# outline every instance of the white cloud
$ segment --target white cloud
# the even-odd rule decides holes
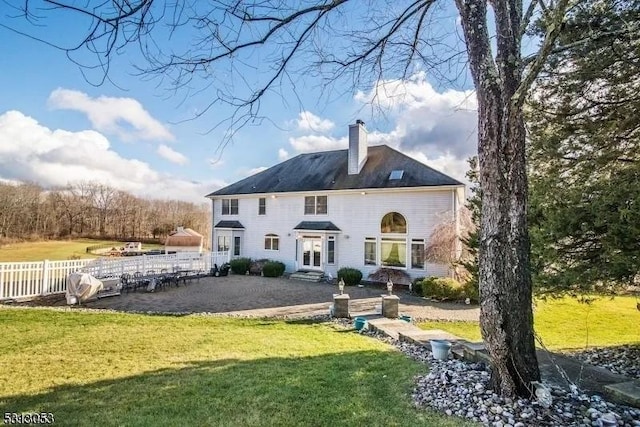
[[[267,167],[263,166],[259,167],[258,167],[250,169],[247,173],[247,176],[251,176],[268,169]]]
[[[302,111],[299,115],[297,120],[297,124],[298,130],[304,131],[308,131],[320,133],[327,132],[334,128],[335,124],[331,121],[327,119],[322,119],[319,117],[308,111]]]
[[[169,161],[181,165],[186,165],[189,161],[187,157],[180,153],[167,146],[167,145],[162,144],[157,148],[157,153],[162,157]]]
[[[45,187],[64,186],[71,182],[84,181],[96,181],[141,197],[183,200],[200,203],[206,201],[203,196],[227,184],[221,181],[203,182],[194,182],[154,170],[149,164],[141,160],[125,158],[111,148],[109,141],[104,135],[92,130],[73,132],[58,129],[52,130],[40,124],[36,120],[17,111],[9,111],[0,115],[0,179],[24,182],[35,182]]]
[[[311,152],[326,151],[338,149],[345,149],[348,145],[348,141],[347,137],[337,139],[332,137],[319,135],[304,135],[302,136],[289,138],[289,142],[296,152]]]
[[[57,109],[65,109],[79,111],[86,114],[95,129],[106,134],[116,135],[124,140],[159,140],[170,141],[175,139],[171,132],[161,123],[150,115],[137,100],[130,98],[121,98],[102,96],[93,98],[80,91],[58,88],[51,93],[48,101],[50,106]]]
[[[458,91],[451,89],[439,92],[427,81],[424,73],[417,73],[408,80],[391,80],[381,81],[369,92],[358,92],[354,98],[356,110],[361,110],[363,104],[373,104],[382,107],[392,125],[387,131],[375,130],[375,123],[369,126],[368,145],[386,144],[466,184],[465,174],[468,168],[466,159],[476,153],[477,135],[477,103],[474,91]],[[297,152],[313,152],[348,148],[348,137],[337,138],[331,135],[314,132],[307,132],[289,139],[292,148]],[[346,135],[348,131],[346,125],[341,134]],[[314,116],[316,122],[323,122],[321,118]]]
[[[450,109],[461,110],[477,110],[477,102],[474,90],[458,91],[451,89],[438,93],[427,80],[424,72],[414,74],[407,80],[381,80],[367,93],[358,90],[355,96],[355,100],[361,103],[372,103],[383,108],[400,109],[414,109],[425,107],[436,110]]]
[[[289,154],[284,148],[280,148],[278,151],[278,157],[280,161],[284,161],[288,159],[289,159],[290,155]]]
[[[405,154],[455,179],[469,186],[470,184],[466,177],[466,172],[468,171],[469,167],[466,159],[459,159],[450,154],[442,155],[432,158],[427,157],[423,152],[405,152]]]
[[[225,161],[220,158],[214,158],[208,160],[212,168],[218,168],[224,165],[225,163]]]

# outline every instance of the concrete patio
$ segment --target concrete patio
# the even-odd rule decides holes
[[[225,313],[261,317],[287,316],[292,317],[306,317],[318,314],[327,314],[334,294],[338,292],[337,286],[324,283],[316,283],[280,278],[268,278],[257,276],[230,275],[225,277],[205,277],[190,280],[186,286],[173,287],[151,293],[141,291],[124,293],[120,296],[106,298],[85,304],[86,307],[111,309],[121,311],[190,312]],[[432,302],[413,296],[403,287],[396,292],[400,299],[400,312],[420,319],[459,320],[478,321],[479,307],[461,304]],[[367,286],[363,287],[346,287],[345,292],[351,296],[350,306],[353,313],[372,311],[380,304],[380,295],[387,292],[383,287]]]

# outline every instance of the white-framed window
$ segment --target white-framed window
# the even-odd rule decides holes
[[[328,236],[327,239],[327,264],[335,264],[335,236]]]
[[[238,215],[239,211],[238,203],[238,199],[222,199],[222,215]]]
[[[236,256],[240,256],[241,240],[240,236],[235,236],[234,239],[234,246],[233,255]]]
[[[375,238],[366,238],[364,245],[364,265],[377,265],[377,243]]]
[[[229,236],[221,235],[219,235],[217,241],[217,250],[221,252],[225,251],[223,252],[229,251],[229,245],[230,241]]]
[[[264,245],[264,249],[267,250],[278,251],[279,249],[279,236],[275,234],[267,234],[266,236],[265,234]]]
[[[262,197],[264,198],[259,198],[258,203],[258,215],[266,215],[266,198]]]
[[[380,247],[381,254],[380,252],[381,263],[383,266],[394,267],[399,267],[406,268],[407,264],[407,249],[406,240],[402,238],[381,238]]]
[[[327,200],[327,196],[305,196],[305,202],[304,215],[310,215],[327,214],[328,210]]]
[[[411,268],[414,269],[425,270],[425,243],[423,239],[412,239],[411,246]]]

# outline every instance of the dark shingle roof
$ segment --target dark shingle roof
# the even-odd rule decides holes
[[[368,147],[368,158],[360,173],[356,175],[348,175],[348,150],[340,150],[299,155],[254,175],[211,193],[207,196],[313,191],[413,187],[455,185],[462,185],[462,183],[415,160],[385,145]],[[394,170],[404,170],[402,178],[397,180],[389,180],[389,175]]]
[[[214,227],[215,228],[221,228],[240,229],[244,229],[244,226],[238,221],[222,220],[217,223]]]
[[[329,221],[303,221],[298,224],[293,230],[306,230],[327,231],[342,231],[335,225]]]

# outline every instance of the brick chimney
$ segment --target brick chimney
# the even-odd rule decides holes
[[[368,153],[367,138],[367,132],[363,121],[357,119],[355,124],[349,125],[349,137],[348,160],[348,175],[360,174],[359,173],[366,162]]]

